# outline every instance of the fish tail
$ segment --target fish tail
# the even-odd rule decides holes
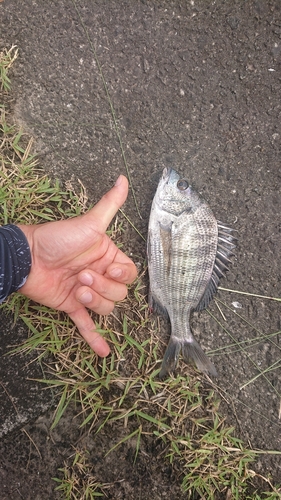
[[[161,378],[165,378],[166,377],[175,370],[179,356],[182,346],[182,344],[180,340],[179,340],[175,337],[171,336],[163,358],[161,370],[159,374],[160,379]]]
[[[193,361],[198,369],[198,370],[213,376],[218,377],[217,371],[214,365],[207,356],[202,349],[197,341],[193,337],[190,342],[184,341],[182,348],[182,352],[183,360],[187,363]]]
[[[162,378],[169,376],[176,368],[180,352],[182,351],[183,360],[187,363],[194,362],[198,370],[208,374],[212,376],[217,377],[218,375],[215,367],[208,357],[204,352],[197,341],[193,337],[190,342],[186,341],[179,340],[177,337],[171,336],[167,347],[165,352],[159,377]]]

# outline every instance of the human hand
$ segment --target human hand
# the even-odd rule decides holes
[[[31,271],[25,284],[21,287],[20,292],[35,301],[58,310],[66,312],[76,325],[81,334],[92,349],[101,357],[107,356],[110,351],[108,344],[96,330],[96,326],[89,314],[86,307],[99,314],[105,315],[110,313],[114,307],[114,302],[124,299],[127,294],[126,284],[130,283],[136,278],[137,272],[135,265],[113,242],[105,233],[108,226],[114,216],[126,200],[128,192],[128,181],[123,175],[117,179],[115,186],[101,198],[99,202],[86,214],[71,219],[30,226],[19,225],[29,242],[32,259]]]

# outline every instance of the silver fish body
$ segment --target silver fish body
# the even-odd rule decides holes
[[[220,279],[228,268],[228,264],[232,255],[236,240],[233,235],[232,229],[216,220],[209,206],[189,185],[186,179],[181,178],[174,169],[164,169],[153,200],[149,222],[147,251],[150,286],[149,297],[149,304],[151,308],[168,314],[171,324],[171,336],[163,360],[160,377],[164,377],[175,370],[180,351],[185,362],[192,360],[200,371],[217,376],[215,367],[203,351],[191,332],[190,325],[190,316],[193,311],[198,311],[207,307],[216,292]]]

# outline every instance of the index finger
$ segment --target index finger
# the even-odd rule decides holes
[[[81,306],[81,308],[68,314],[77,327],[80,333],[84,339],[97,355],[101,357],[106,357],[110,352],[109,346],[105,340],[96,330],[96,326],[92,319],[85,308]]]
[[[104,233],[113,218],[119,209],[125,202],[128,194],[128,181],[126,177],[122,175],[120,175],[117,180],[114,187],[104,195],[96,205],[88,212],[87,217],[92,217],[97,230],[101,233]]]

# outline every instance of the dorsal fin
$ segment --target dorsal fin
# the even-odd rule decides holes
[[[234,255],[233,251],[236,246],[237,240],[233,234],[235,230],[232,229],[226,225],[218,221],[218,235],[217,250],[214,264],[212,272],[211,278],[195,310],[200,311],[207,308],[217,291],[219,284],[221,278],[225,276],[225,273],[228,269],[228,265],[231,261],[231,257]]]

